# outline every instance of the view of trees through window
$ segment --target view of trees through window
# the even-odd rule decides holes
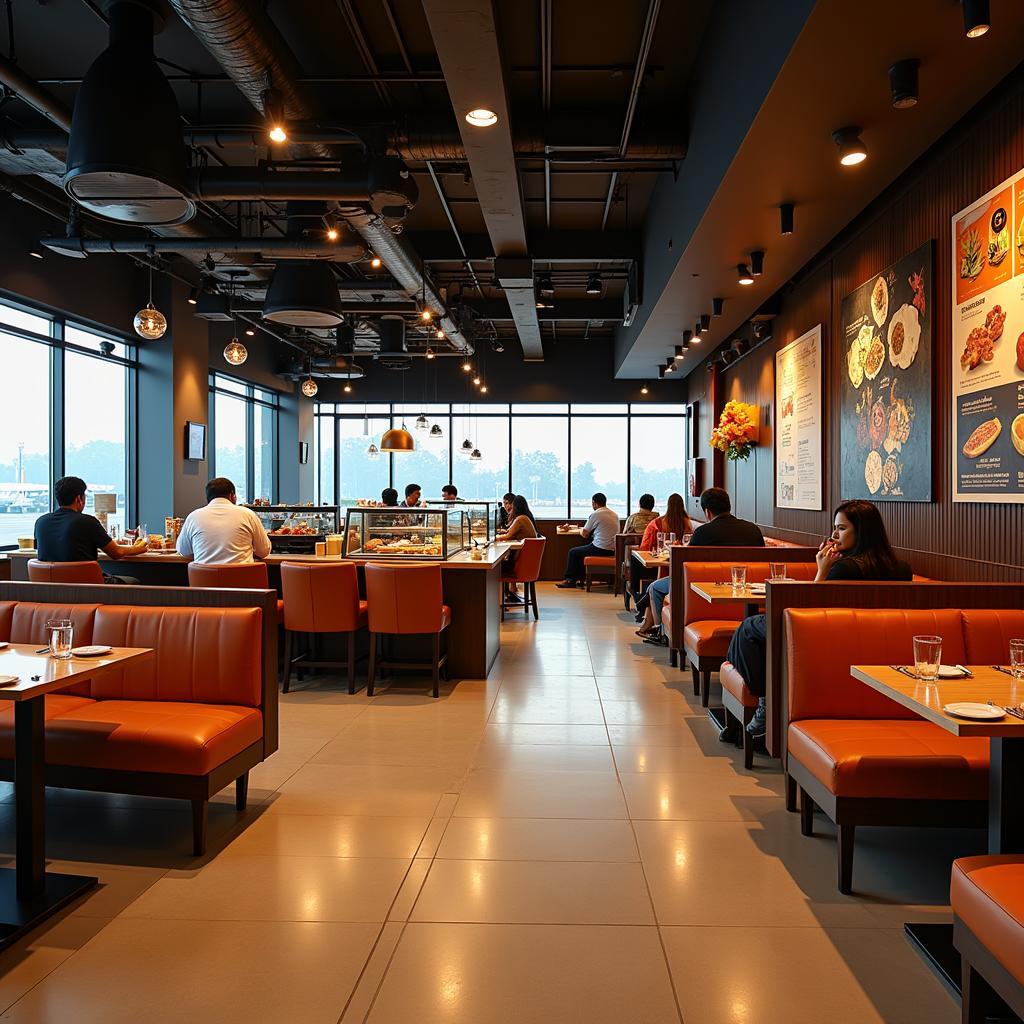
[[[210,413],[212,440],[210,450],[212,475],[226,477],[234,483],[239,502],[246,503],[258,499],[276,501],[277,405],[276,394],[221,374],[210,374]]]

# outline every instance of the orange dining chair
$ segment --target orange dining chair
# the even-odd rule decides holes
[[[511,567],[502,576],[502,584],[524,584],[523,610],[527,618],[531,607],[536,621],[539,617],[536,589],[536,583],[539,578],[546,542],[544,537],[524,539]],[[507,603],[503,594],[502,603],[502,618],[504,619],[506,609],[519,606]]]
[[[283,692],[289,691],[292,668],[347,668],[348,693],[355,693],[356,633],[367,624],[368,601],[360,599],[356,565],[349,561],[322,564],[285,562],[280,565],[284,610],[285,645]],[[293,656],[293,639],[296,633],[311,635],[315,646],[316,636],[323,634],[347,634],[347,660],[343,662],[310,660],[307,652]],[[371,672],[373,646],[371,634]]]
[[[105,580],[101,569],[97,561],[52,562],[30,559],[27,564],[28,578],[29,582],[104,584]]]
[[[264,589],[274,589],[270,586],[267,566],[264,562],[246,563],[229,563],[221,564],[189,562],[187,567],[189,586],[199,588]],[[283,601],[279,598],[277,604],[278,623],[283,622]]]
[[[367,694],[373,696],[376,667],[432,669],[433,697],[439,697],[439,678],[447,663],[448,654],[441,655],[441,635],[451,624],[451,610],[443,601],[441,570],[438,564],[395,565],[370,562],[365,565],[366,592],[369,606],[370,653]],[[432,639],[432,659],[430,663],[377,661],[377,640],[379,634],[402,635],[430,635]]]

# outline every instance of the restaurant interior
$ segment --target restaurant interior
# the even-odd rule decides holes
[[[585,1021],[589,1024],[1010,1024],[1024,1020],[1024,14],[1018,0],[305,0],[4,0],[0,7],[0,559],[0,1018],[23,1023],[189,1021],[349,1024]]]

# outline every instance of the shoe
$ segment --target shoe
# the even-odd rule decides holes
[[[643,642],[653,645],[667,647],[668,645],[668,638],[659,632],[657,633],[653,633],[643,638]]]
[[[510,593],[506,595],[506,603],[510,604],[514,604],[521,605],[523,602],[523,598],[517,593]]]
[[[729,744],[735,745],[740,738],[740,728],[734,721],[722,729],[718,736],[719,742]]]
[[[556,588],[563,589],[575,589],[577,586],[577,582],[573,580],[565,580],[561,582],[556,584]]]
[[[643,639],[653,636],[657,635],[657,629],[647,630],[641,629],[635,631],[635,635]]]
[[[643,622],[645,618],[645,613],[641,612],[635,615],[635,622],[639,624]]]
[[[752,719],[748,724],[746,728],[747,733],[756,741],[760,741],[763,746],[766,734],[766,703],[765,698],[759,698],[758,706]]]

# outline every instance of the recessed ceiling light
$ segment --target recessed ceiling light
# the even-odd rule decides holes
[[[741,263],[737,265],[738,284],[748,286],[753,284],[754,280],[746,264]]]
[[[854,126],[848,126],[833,132],[832,138],[839,150],[840,162],[843,166],[856,166],[865,160],[867,156],[866,147],[860,137],[861,128]]]
[[[963,9],[965,32],[968,38],[978,38],[986,34],[991,27],[989,7],[989,0],[963,0]]]
[[[495,112],[486,108],[476,108],[468,112],[465,116],[465,120],[470,124],[476,127],[486,127],[494,125],[498,119]]]

